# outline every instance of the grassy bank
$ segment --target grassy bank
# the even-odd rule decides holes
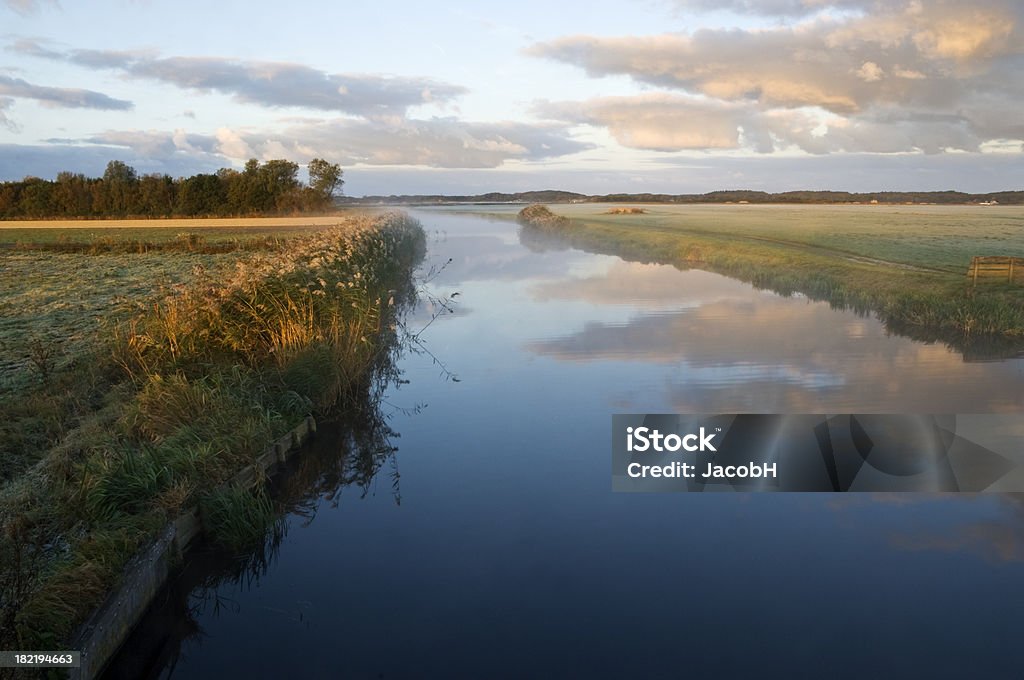
[[[142,310],[112,313],[107,329],[95,342],[78,347],[71,360],[7,392],[0,399],[3,421],[14,424],[3,441],[5,459],[17,457],[0,490],[0,649],[58,649],[71,631],[117,581],[125,562],[183,507],[199,503],[227,543],[245,536],[247,520],[270,516],[264,499],[217,487],[252,462],[264,446],[310,413],[360,407],[372,385],[374,372],[394,349],[396,310],[412,299],[411,272],[425,250],[423,229],[403,215],[351,218],[342,226],[293,238],[272,248],[236,253],[231,267],[220,261],[214,276],[204,269],[160,294]],[[19,423],[29,418],[59,421],[59,426],[36,425],[37,437],[15,441]],[[189,254],[173,249],[120,257],[179,258]]]
[[[893,331],[927,340],[943,340],[962,349],[985,346],[1015,351],[1024,339],[1024,285],[988,282],[972,287],[964,274],[973,255],[1024,255],[1024,213],[1003,211],[985,213],[983,209],[894,211],[864,208],[665,208],[649,206],[645,214],[608,214],[592,206],[557,206],[553,211],[533,206],[519,213],[525,239],[540,243],[552,239],[589,251],[618,255],[628,259],[707,269],[787,295],[797,292],[863,313],[874,312]]]

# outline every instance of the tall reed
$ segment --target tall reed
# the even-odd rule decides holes
[[[425,251],[425,236],[419,224],[399,213],[352,219],[340,227],[290,239],[285,247],[260,251],[240,260],[234,272],[220,281],[200,275],[193,284],[156,303],[142,315],[112,329],[106,370],[115,376],[104,407],[85,419],[23,475],[0,490],[0,648],[56,648],[117,579],[124,564],[155,531],[185,505],[202,502],[222,539],[236,546],[266,521],[268,500],[258,495],[244,500],[239,490],[218,488],[257,457],[267,445],[311,412],[358,407],[373,368],[394,338],[396,302],[413,296],[411,273]],[[183,247],[199,247],[185,238]]]

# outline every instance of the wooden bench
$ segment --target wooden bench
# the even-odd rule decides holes
[[[1004,281],[1012,283],[1015,279],[1024,278],[1024,258],[1001,256],[993,256],[981,257],[975,256],[972,260],[966,275],[971,278],[975,286],[980,278],[991,281]]]

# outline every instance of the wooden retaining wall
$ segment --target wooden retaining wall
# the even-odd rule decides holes
[[[984,257],[973,257],[966,275],[972,280],[972,284],[976,285],[980,279],[987,281],[1003,281],[1013,283],[1024,280],[1024,258],[1001,256],[988,256]]]
[[[172,568],[192,541],[203,532],[202,517],[197,506],[187,509],[165,527],[155,542],[127,563],[121,583],[92,614],[73,636],[69,648],[81,652],[81,668],[70,669],[69,677],[75,680],[91,680],[99,675],[141,618],[156,595],[172,574]],[[252,486],[264,479],[271,468],[284,461],[316,432],[316,421],[311,415],[305,421],[265,449],[255,462],[240,472],[225,484]]]

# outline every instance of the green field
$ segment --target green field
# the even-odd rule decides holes
[[[1015,352],[1024,334],[1024,287],[1019,276],[1015,283],[987,280],[973,287],[966,275],[972,256],[1024,256],[1024,210],[1019,208],[956,206],[765,206],[743,205],[686,206],[644,205],[642,214],[608,214],[612,206],[597,204],[548,206],[554,215],[566,218],[526,221],[524,238],[553,237],[578,248],[635,259],[708,269],[785,294],[797,292],[844,307],[877,314],[893,331],[926,340],[943,340],[961,349],[997,346],[996,352]],[[509,210],[493,209],[489,214],[509,216]]]

